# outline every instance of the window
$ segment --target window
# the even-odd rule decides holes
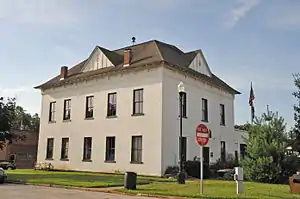
[[[143,114],[143,89],[137,89],[133,91],[133,115],[138,114]]]
[[[55,122],[55,116],[56,106],[56,102],[52,102],[50,103],[49,112],[49,122]]]
[[[84,140],[84,148],[83,157],[83,161],[89,161],[91,160],[92,146],[92,138],[90,137],[85,137]]]
[[[66,99],[68,100],[64,100],[64,109],[63,116],[63,120],[70,120],[71,116],[71,99]]]
[[[182,99],[182,117],[187,118],[187,96],[185,92],[183,92]]]
[[[131,158],[131,162],[136,162],[141,163],[142,161],[142,136],[132,136],[132,141]]]
[[[85,114],[85,118],[93,118],[93,111],[94,107],[93,106],[94,96],[87,96],[86,99],[86,105]]]
[[[224,125],[225,127],[225,108],[224,104],[220,104],[220,125]]]
[[[226,160],[226,146],[225,141],[221,141],[221,162],[225,162]]]
[[[116,100],[117,94],[115,91],[114,93],[110,93],[108,94],[107,109],[107,116],[110,117],[112,116],[116,116]]]
[[[67,160],[68,158],[69,141],[69,138],[62,138],[61,153],[61,160]]]
[[[105,160],[108,161],[115,161],[115,137],[106,137],[106,156]]]
[[[207,122],[208,122],[208,103],[207,99],[202,98],[202,121]]]
[[[53,157],[53,152],[54,142],[54,138],[48,138],[47,141],[47,148],[46,155],[46,159],[52,159]]]

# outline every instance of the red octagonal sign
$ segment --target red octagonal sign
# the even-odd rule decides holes
[[[209,130],[206,125],[202,124],[199,124],[196,128],[196,139],[197,143],[201,146],[204,146],[208,144],[209,138]]]

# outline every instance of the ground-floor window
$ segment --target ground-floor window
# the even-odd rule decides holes
[[[87,161],[91,160],[92,148],[92,137],[85,137],[84,139],[83,160],[83,161]]]
[[[108,161],[115,161],[115,137],[106,137],[106,156],[105,160]]]
[[[142,162],[142,136],[132,136],[132,140],[131,155],[131,162]]]
[[[225,141],[221,141],[221,162],[225,162],[226,160],[226,146]]]
[[[54,138],[48,138],[47,140],[46,159],[52,159],[53,157],[54,140]]]
[[[61,158],[62,160],[66,160],[68,159],[69,143],[69,138],[62,138],[61,153]]]

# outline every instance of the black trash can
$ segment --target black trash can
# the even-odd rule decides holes
[[[124,179],[124,188],[131,190],[136,190],[137,174],[134,172],[125,172]]]

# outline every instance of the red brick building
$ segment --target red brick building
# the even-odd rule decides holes
[[[38,134],[37,132],[27,131],[16,131],[15,133],[19,134],[20,135],[25,135],[25,139],[23,140],[14,141],[14,142],[6,147],[1,151],[0,152],[0,160],[15,160],[16,165],[18,170],[19,169],[26,169],[33,168],[34,165],[36,161],[37,151],[38,138]]]

